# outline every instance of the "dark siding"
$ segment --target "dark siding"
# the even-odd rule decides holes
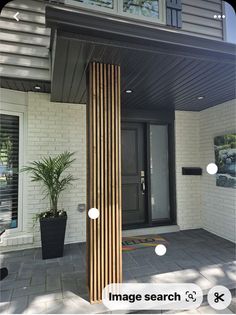
[[[214,19],[214,15],[222,15],[222,7],[221,0],[182,0],[182,31],[193,35],[197,35],[203,37],[210,38],[218,40],[223,40],[223,25],[222,20],[218,19]]]

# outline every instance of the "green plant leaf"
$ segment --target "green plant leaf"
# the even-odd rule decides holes
[[[36,182],[42,183],[43,189],[44,198],[49,198],[50,202],[50,210],[56,217],[58,214],[58,200],[61,193],[63,191],[76,179],[72,174],[64,175],[64,173],[72,164],[75,160],[73,157],[75,153],[73,153],[66,151],[55,157],[43,157],[40,161],[36,161],[29,163],[29,165],[22,168],[21,172],[26,172],[31,174],[31,181]]]

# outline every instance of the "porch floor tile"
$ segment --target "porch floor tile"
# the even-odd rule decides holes
[[[82,243],[65,245],[64,257],[51,260],[42,260],[40,248],[32,249],[0,254],[1,265],[9,268],[9,276],[0,283],[0,313],[53,314],[59,313],[64,314],[71,313],[111,313],[103,304],[89,304],[86,283],[86,245]],[[199,285],[206,294],[213,285],[223,285],[230,288],[233,296],[232,304],[225,310],[219,313],[235,313],[236,301],[235,293],[236,283],[236,267],[235,244],[210,233],[202,229],[191,230],[164,234],[160,235],[168,241],[166,255],[160,257],[155,254],[154,247],[139,249],[133,251],[123,252],[123,280],[128,283],[149,282],[160,283],[193,282]],[[201,307],[193,312],[177,312],[183,314],[190,314],[218,313],[205,302]],[[161,311],[151,311],[132,312],[128,313],[161,313]],[[117,311],[112,313],[121,313]],[[166,311],[162,313],[171,313]]]

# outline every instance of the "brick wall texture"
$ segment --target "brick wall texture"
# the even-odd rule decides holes
[[[175,131],[176,151],[176,184],[177,206],[177,222],[181,230],[202,227],[224,238],[235,241],[236,213],[236,191],[231,188],[216,187],[215,177],[206,173],[206,165],[214,161],[214,147],[213,140],[215,136],[235,131],[236,117],[236,105],[234,100],[200,112],[176,111]],[[13,110],[24,108],[24,127],[25,131],[24,142],[24,164],[39,159],[43,156],[50,155],[54,156],[66,150],[75,153],[76,161],[69,171],[78,179],[60,198],[59,206],[68,212],[68,219],[66,235],[66,243],[83,242],[86,238],[86,213],[78,212],[78,204],[86,204],[86,106],[79,104],[50,103],[50,95],[39,93],[20,93],[4,90],[5,110],[12,106]],[[23,219],[22,230],[15,234],[16,239],[28,235],[33,235],[33,244],[22,244],[16,248],[35,247],[40,246],[40,235],[38,222],[33,228],[33,218],[35,214],[48,208],[48,201],[42,199],[42,192],[39,184],[30,182],[29,175],[23,174]],[[194,166],[203,168],[203,176],[182,176],[182,166]],[[19,107],[16,100],[18,93],[20,98]],[[11,246],[3,250],[11,250],[15,248]]]
[[[75,161],[69,171],[78,179],[63,193],[59,201],[59,207],[67,211],[68,215],[66,234],[66,243],[78,242],[85,241],[86,233],[86,223],[85,225],[86,214],[78,211],[78,204],[82,204],[86,202],[86,105],[53,103],[49,99],[49,95],[37,93],[29,93],[28,98],[27,150],[26,157],[26,162],[40,159],[43,156],[54,156],[65,151],[75,152]],[[27,193],[27,201],[26,205],[27,211],[25,226],[27,231],[31,231],[34,214],[48,208],[48,204],[47,200],[42,200],[40,185],[31,182],[28,176],[25,176],[25,189]],[[34,229],[34,237],[36,246],[40,244],[39,224]]]
[[[176,111],[175,129],[176,133],[176,168],[177,202],[177,218],[180,229],[188,229],[201,227],[224,238],[234,241],[236,240],[236,190],[232,188],[217,187],[215,175],[209,175],[206,171],[206,166],[210,163],[215,162],[214,149],[214,137],[236,131],[236,99],[200,112],[192,112]],[[193,166],[202,167],[203,171],[203,176],[182,176],[181,171],[183,166]]]

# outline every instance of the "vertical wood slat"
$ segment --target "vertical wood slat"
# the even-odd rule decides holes
[[[92,91],[93,98],[92,111],[92,128],[93,132],[92,145],[93,160],[91,161],[93,165],[93,171],[92,175],[93,179],[93,195],[92,193],[93,199],[92,204],[96,205],[97,203],[97,190],[96,192],[97,186],[97,171],[96,149],[97,151],[96,142],[97,127],[96,122],[96,82],[95,69],[96,65],[94,63],[93,65],[93,72],[94,74],[92,80],[93,80]],[[91,255],[92,257],[90,262],[92,267],[93,275],[91,273],[93,281],[91,286],[92,292],[94,299],[97,299],[96,291],[94,287],[94,283],[97,276],[97,265],[98,264],[92,263],[97,261],[96,237],[96,223],[97,222],[93,221],[91,222],[92,228],[92,237],[91,244],[93,245],[92,248]]]
[[[120,130],[121,126],[120,103],[120,67],[116,65],[98,63],[92,62],[89,68],[89,88],[88,90],[89,96],[87,128],[88,134],[88,155],[87,208],[97,208],[100,213],[99,218],[94,220],[88,218],[87,227],[87,258],[88,272],[90,299],[92,303],[100,302],[102,298],[102,290],[108,283],[122,282],[122,263],[121,230],[122,226],[121,205],[121,159]]]
[[[109,225],[108,232],[108,251],[109,249],[108,256],[108,283],[111,283],[112,276],[111,271],[112,256],[112,252],[111,248],[112,244],[111,239],[112,239],[111,220],[111,121],[110,117],[111,109],[110,111],[111,105],[110,101],[111,97],[111,83],[110,85],[111,79],[111,72],[110,74],[111,65],[108,65],[108,79],[107,83],[108,89],[108,109],[107,113],[108,125],[108,175],[107,173],[108,181],[108,195],[107,200],[108,206],[107,204],[108,210],[108,227]]]

